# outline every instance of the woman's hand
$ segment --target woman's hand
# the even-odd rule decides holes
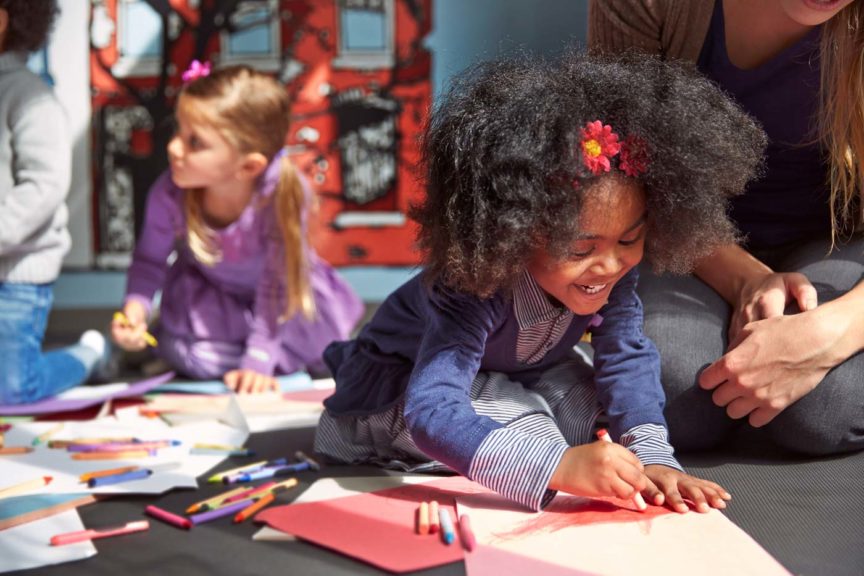
[[[246,369],[239,369],[230,371],[224,375],[224,382],[228,388],[239,394],[253,394],[269,392],[277,392],[279,389],[277,381],[274,377]]]
[[[794,302],[802,312],[817,308],[817,292],[805,275],[798,273],[772,273],[751,277],[740,289],[734,306],[728,334],[731,349],[732,343],[738,341],[740,332],[746,325],[756,321],[783,315],[787,306]]]
[[[731,495],[719,485],[711,481],[700,479],[664,465],[655,464],[645,466],[644,471],[650,481],[648,487],[641,492],[645,498],[646,502],[660,506],[664,503],[677,512],[687,512],[690,508],[684,500],[689,500],[698,512],[707,513],[711,508],[724,509],[727,501],[731,499]]]
[[[598,497],[616,497],[620,499],[628,499],[648,487],[648,480],[643,471],[643,466],[635,454],[617,444],[599,441],[593,443],[567,448],[549,484],[549,488],[581,496]]]
[[[122,314],[115,314],[111,324],[111,338],[118,346],[127,351],[140,351],[146,347],[145,333],[147,329],[146,317],[147,313],[143,305],[139,301],[131,300],[125,304]]]
[[[725,407],[728,415],[735,419],[747,417],[753,427],[765,426],[786,408],[811,391],[821,382],[829,370],[848,357],[846,335],[851,327],[851,316],[845,313],[832,302],[811,310],[792,315],[778,315],[746,324],[739,332],[736,340],[730,343],[729,351],[700,374],[699,385],[706,390],[713,390],[712,400],[719,406]]]

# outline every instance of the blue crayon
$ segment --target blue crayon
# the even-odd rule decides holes
[[[190,448],[190,454],[197,455],[220,455],[230,457],[255,456],[255,451],[247,449],[229,450],[225,450],[205,448]]]
[[[130,481],[148,478],[153,473],[152,470],[146,469],[141,469],[113,475],[92,478],[88,480],[88,487],[92,488],[120,483]]]
[[[455,534],[453,522],[448,509],[442,505],[439,510],[440,526],[441,528],[442,538],[447,545],[452,544],[455,539]]]
[[[273,468],[278,468],[288,463],[286,458],[280,458],[268,462],[263,466],[248,470],[248,471],[222,477],[222,484],[231,484],[250,481],[242,479],[254,473],[264,471]],[[271,477],[269,476],[261,476],[264,477]]]

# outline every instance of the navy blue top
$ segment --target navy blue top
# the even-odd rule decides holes
[[[817,141],[816,123],[820,83],[819,46],[821,27],[815,27],[802,39],[758,68],[747,70],[738,69],[729,61],[725,40],[725,29],[722,1],[717,0],[707,37],[697,64],[700,71],[715,81],[749,113],[759,121],[768,135],[767,172],[762,178],[749,184],[745,194],[733,199],[731,216],[748,239],[746,245],[752,249],[775,247],[789,242],[828,236],[831,227],[827,159]]]
[[[564,361],[595,316],[575,316],[559,340],[535,363],[521,363],[516,356],[519,325],[514,309],[512,290],[483,299],[437,286],[428,289],[417,275],[391,294],[354,341],[332,343],[325,352],[325,360],[335,376],[336,391],[324,404],[333,415],[366,415],[380,412],[404,398],[404,417],[415,444],[426,454],[467,476],[474,455],[488,435],[502,428],[500,423],[474,412],[470,399],[471,384],[478,371],[499,371],[530,388],[546,370]],[[608,417],[613,439],[642,424],[666,425],[663,415],[664,396],[660,382],[659,356],[652,342],[642,334],[643,317],[641,303],[635,292],[639,272],[634,268],[613,287],[607,304],[598,312],[604,320],[592,330],[596,394]]]

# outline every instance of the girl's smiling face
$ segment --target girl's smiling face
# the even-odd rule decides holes
[[[562,259],[552,258],[544,248],[539,249],[528,265],[528,270],[542,289],[574,313],[580,315],[595,314],[606,302],[615,283],[640,262],[643,257],[646,227],[644,190],[634,181],[621,177],[607,177],[587,192],[580,214],[580,235],[572,245],[570,254]]]

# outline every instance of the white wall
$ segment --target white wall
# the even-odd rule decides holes
[[[70,214],[69,227],[72,238],[72,247],[64,262],[66,267],[85,268],[91,266],[93,260],[92,247],[92,211],[91,144],[89,125],[91,115],[89,81],[89,55],[88,24],[90,4],[87,0],[59,0],[61,13],[51,39],[48,52],[50,72],[55,81],[55,93],[67,112],[73,141],[73,166],[71,187],[67,202]]]

